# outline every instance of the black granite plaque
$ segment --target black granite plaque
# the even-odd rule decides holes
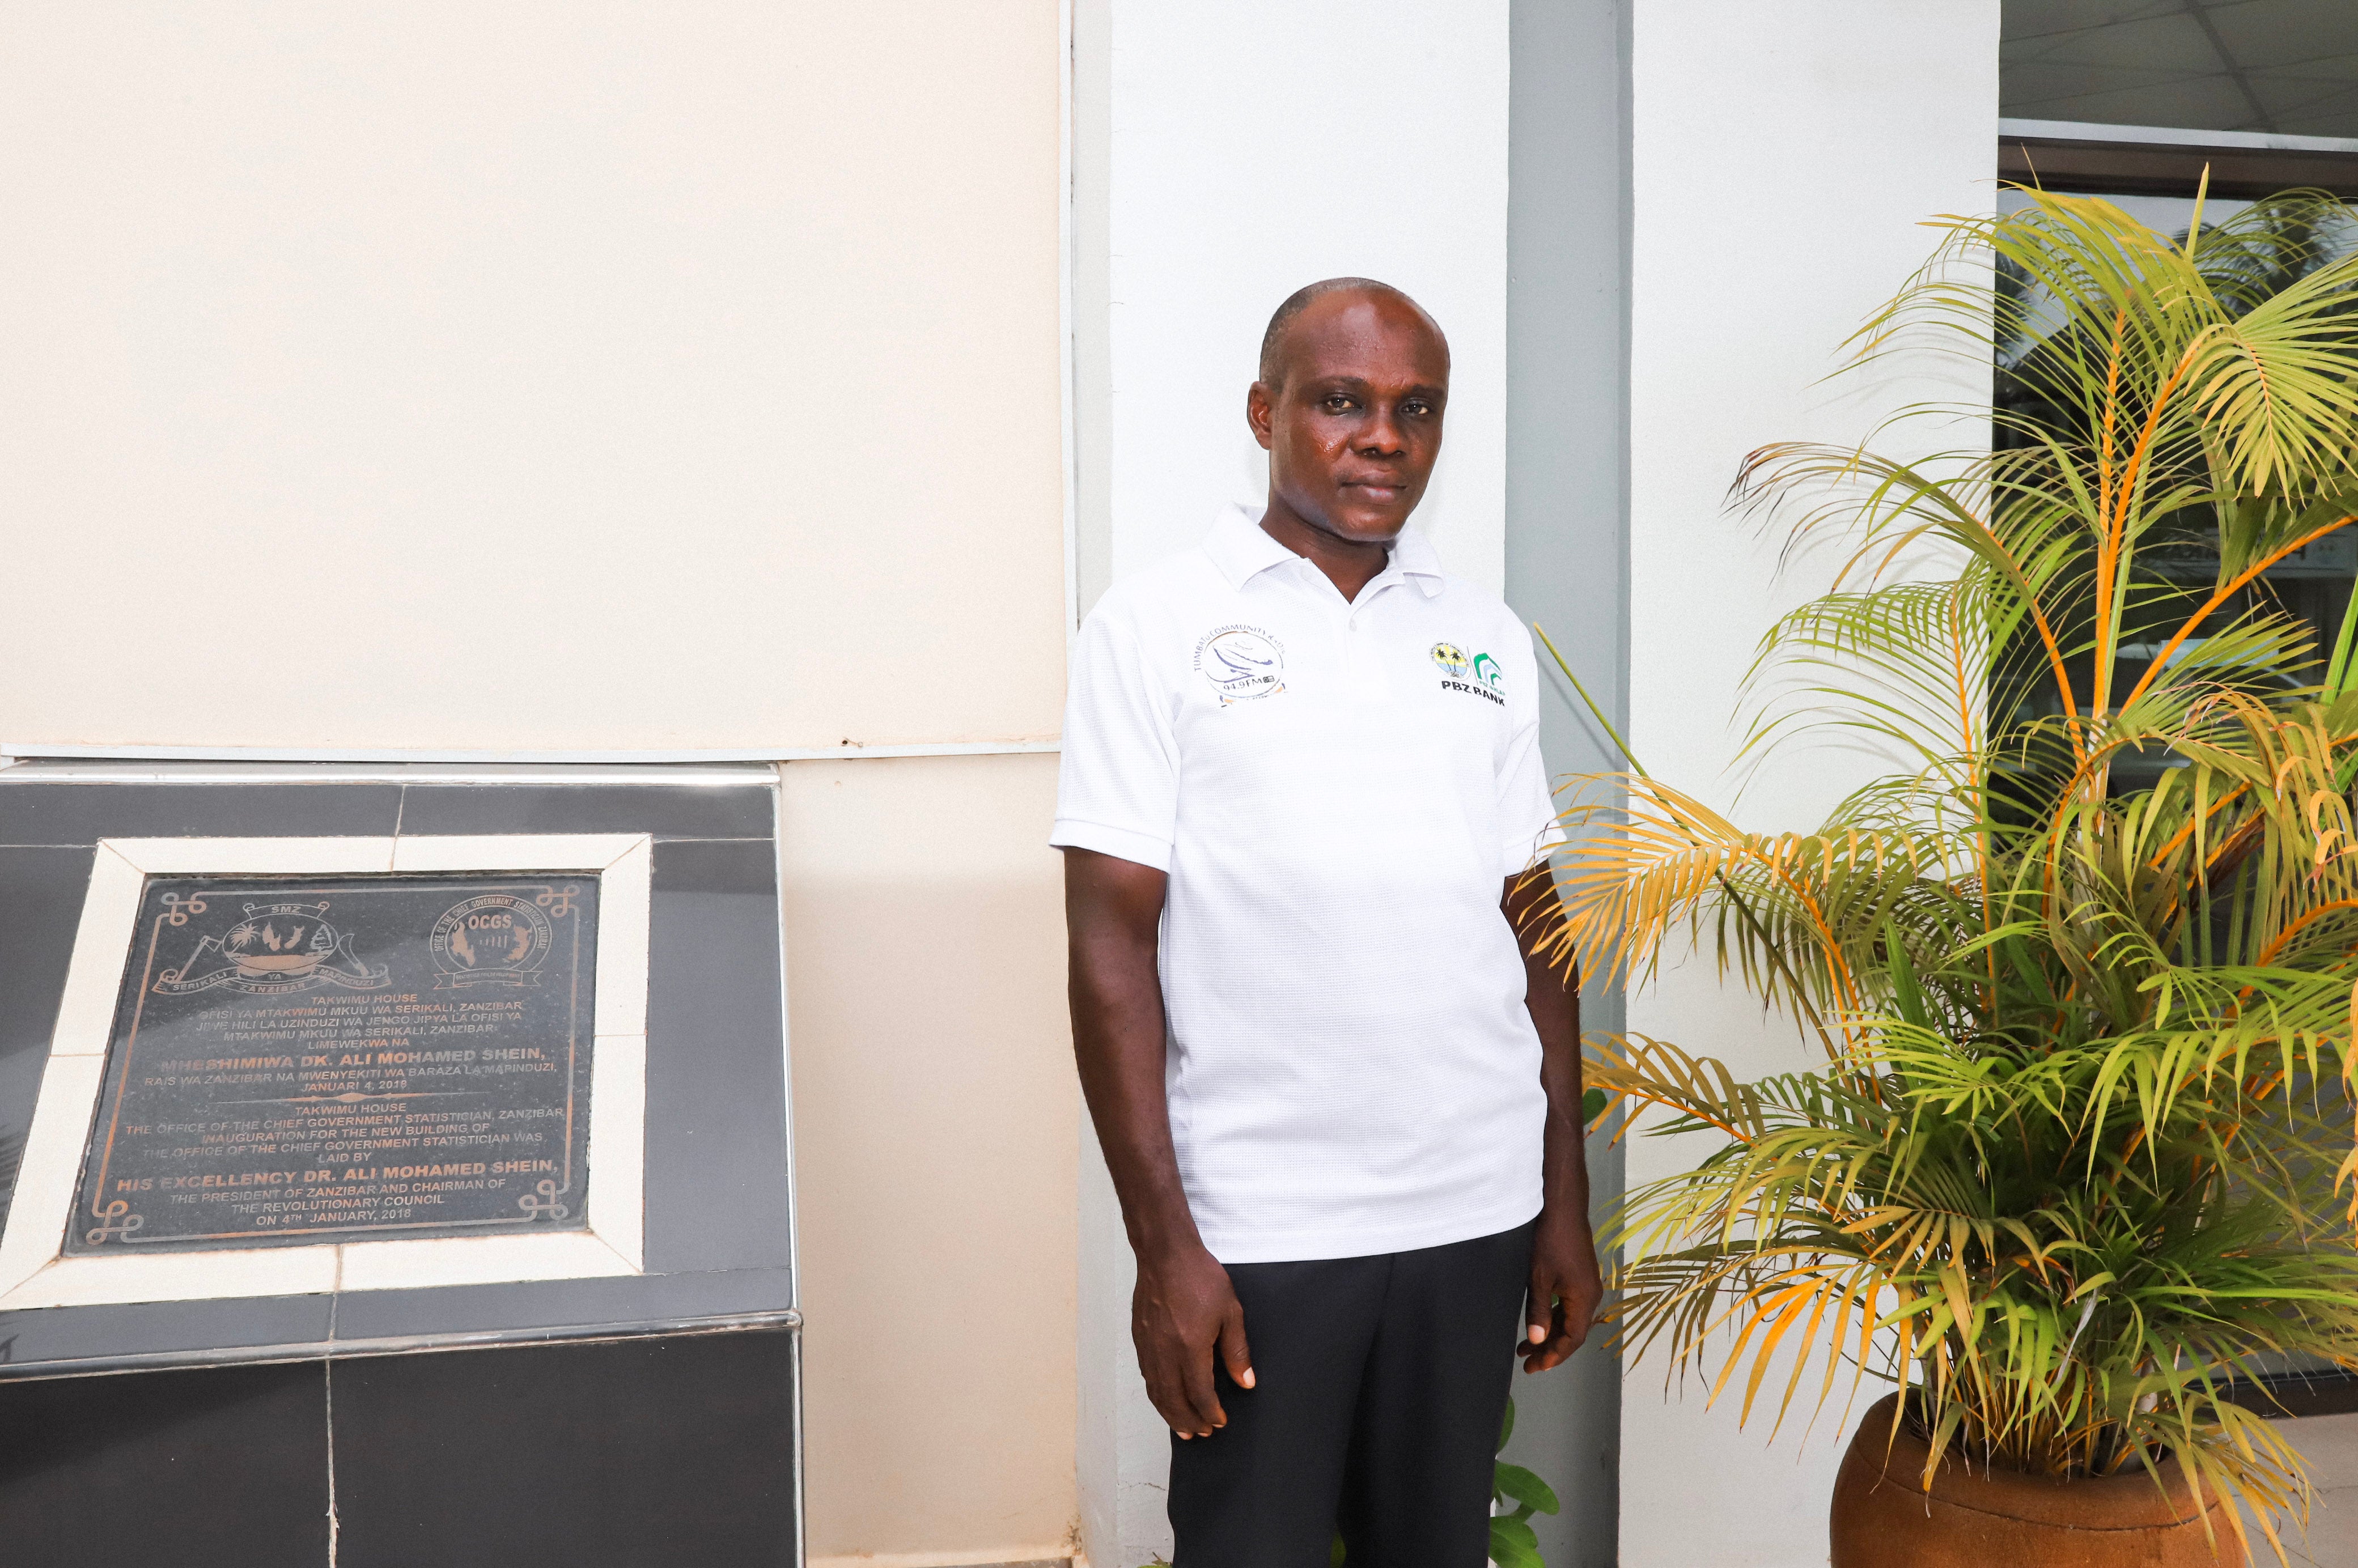
[[[585,1220],[598,877],[458,872],[303,879],[149,876],[117,1004],[104,1086],[89,1143],[67,1254],[94,1255],[582,1228]]]

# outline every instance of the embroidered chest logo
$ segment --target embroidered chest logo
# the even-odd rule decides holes
[[[1277,695],[1284,690],[1282,645],[1263,628],[1238,623],[1217,627],[1199,641],[1195,652],[1194,665],[1216,692],[1223,707]]]
[[[1441,673],[1442,688],[1483,698],[1499,706],[1505,706],[1503,692],[1504,676],[1498,660],[1485,652],[1469,656],[1459,647],[1444,641],[1432,646],[1429,655]]]

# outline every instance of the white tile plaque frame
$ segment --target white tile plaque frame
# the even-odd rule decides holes
[[[222,1298],[629,1275],[643,1272],[645,1032],[653,838],[645,834],[239,838],[116,838],[99,841],[42,1082],[0,1245],[0,1311],[103,1303]],[[587,1229],[538,1235],[453,1238],[72,1258],[62,1256],[91,1127],[101,1098],[116,1002],[146,875],[346,874],[433,871],[572,871],[600,876],[593,1004]]]

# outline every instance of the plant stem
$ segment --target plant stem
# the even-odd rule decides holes
[[[1774,941],[1747,902],[1724,872],[1714,872],[1714,880],[1743,918],[1748,930],[1783,977],[1796,1003],[1806,1016],[1806,1021],[1831,1058],[1839,1056],[1819,1010],[1802,989],[1800,981],[1787,962],[1779,944]],[[1652,778],[1543,630],[1535,622],[1532,627],[1559,669],[1571,683],[1596,723],[1603,729],[1634,774],[1644,780]]]
[[[1572,684],[1594,719],[1604,730],[1632,772],[1642,779],[1651,776],[1630,750],[1627,742],[1585,688],[1582,682],[1542,628],[1534,623],[1533,628],[1560,670]]]
[[[2351,595],[2344,607],[2334,646],[2323,683],[2329,701],[2342,695],[2350,674],[2349,666],[2353,639],[2353,630],[2358,630],[2358,579],[2353,579]]]

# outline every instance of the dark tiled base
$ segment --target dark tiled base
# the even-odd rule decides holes
[[[789,1270],[730,1270],[555,1281],[528,1281],[352,1292],[338,1298],[334,1336],[339,1341],[579,1326],[658,1325],[677,1320],[777,1311],[794,1299]]]
[[[2332,1369],[2308,1373],[2282,1373],[2229,1386],[2227,1397],[2234,1402],[2266,1417],[2297,1418],[2358,1412],[2358,1376]]]
[[[744,783],[672,784],[668,769],[641,769],[646,784],[503,783],[490,770],[473,784],[335,783],[294,766],[265,771],[287,783],[102,784],[54,781],[32,765],[0,773],[0,1215],[14,1187],[14,1160],[31,1121],[97,838],[116,836],[642,832],[654,836],[645,1131],[645,1276],[622,1279],[371,1292],[264,1303],[136,1303],[0,1314],[0,1362],[23,1367],[144,1354],[552,1325],[641,1324],[782,1306],[793,1300],[776,868],[769,769],[743,769]],[[14,1566],[0,1534],[0,1568]]]
[[[156,785],[33,782],[38,775],[28,771],[0,785],[0,845],[92,845],[101,838],[391,836],[399,818],[402,785],[395,784],[288,784],[262,786]]]
[[[792,1562],[795,1530],[791,1438],[795,1393],[791,1336],[781,1331],[238,1368],[0,1384],[0,1563],[54,1568],[328,1568],[331,1433],[337,1568],[668,1568],[675,1563],[781,1568]]]
[[[400,817],[404,834],[545,834],[652,832],[659,839],[769,838],[773,832],[773,806],[766,776],[756,776],[744,787],[666,788],[644,785],[611,786],[576,785],[529,788],[470,785],[406,785]]]
[[[794,1496],[790,1442],[793,1388],[790,1337],[783,1333],[752,1333],[618,1344],[417,1356],[338,1363],[334,1369],[341,1568],[651,1568],[675,1563],[781,1568],[793,1562]]]
[[[207,1369],[0,1386],[0,1561],[32,1568],[117,1568],[168,1563],[178,1568],[319,1568],[330,1554],[327,1433],[321,1366],[310,1364]]]
[[[334,1336],[334,1300],[326,1294],[274,1297],[116,1303],[0,1313],[0,1360],[14,1368],[43,1367],[96,1357],[189,1353],[262,1346],[318,1345]]]

